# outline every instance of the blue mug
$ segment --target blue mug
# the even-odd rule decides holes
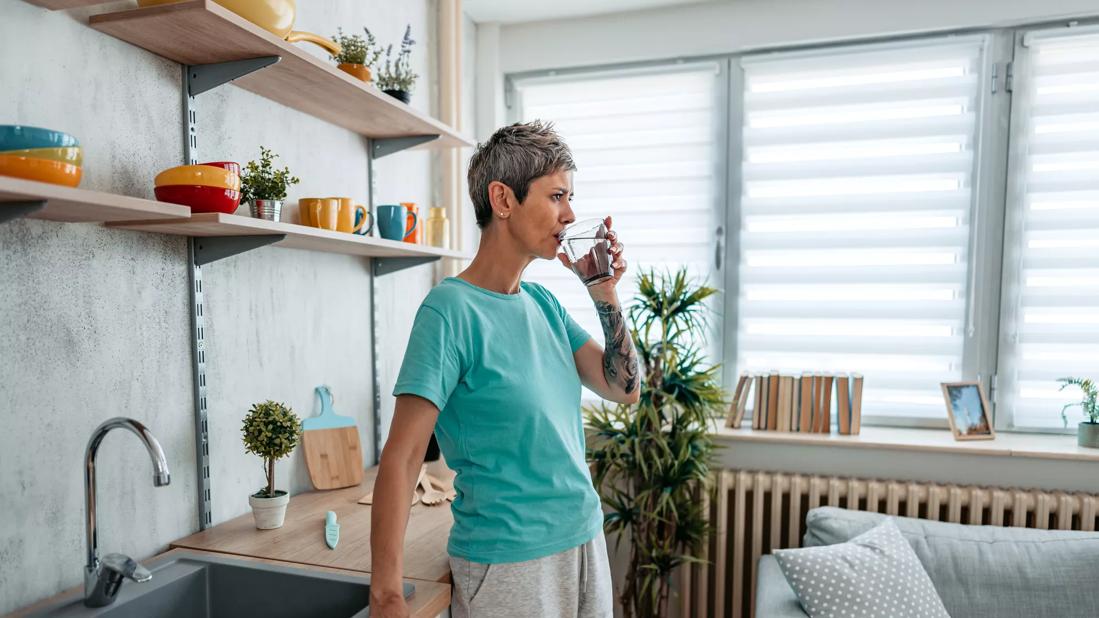
[[[376,222],[380,234],[384,239],[402,241],[414,231],[418,223],[418,219],[414,213],[410,213],[404,205],[379,205],[376,210]],[[408,226],[408,219],[411,215],[412,222],[411,227]]]

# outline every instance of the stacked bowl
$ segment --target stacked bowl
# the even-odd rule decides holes
[[[79,185],[82,174],[83,155],[78,140],[73,136],[57,131],[42,128],[17,125],[0,125],[0,176],[8,176],[72,187]]]
[[[241,196],[240,165],[234,162],[212,162],[196,165],[185,165],[166,169],[156,176],[154,192],[158,200],[191,207],[192,212],[233,214],[238,208]]]

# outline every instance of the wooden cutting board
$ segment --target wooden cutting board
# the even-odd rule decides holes
[[[321,411],[319,415],[304,420],[302,442],[309,474],[314,487],[319,490],[335,489],[358,485],[362,482],[364,470],[359,434],[353,418],[337,415],[332,406],[333,399],[328,386],[319,386],[314,390],[321,400]]]

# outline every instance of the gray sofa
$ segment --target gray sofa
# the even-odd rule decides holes
[[[1099,618],[1099,533],[962,525],[900,517],[895,517],[896,525],[911,545],[930,576],[947,610],[953,618],[1041,618]],[[885,515],[822,506],[809,512],[804,546],[818,546],[844,542],[874,527]],[[756,592],[756,617],[761,618],[802,618],[806,615],[773,556],[763,556],[760,561]]]

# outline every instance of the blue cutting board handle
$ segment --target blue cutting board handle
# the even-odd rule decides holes
[[[337,415],[332,407],[333,399],[329,387],[323,385],[315,388],[315,393],[321,400],[321,411],[319,415],[305,419],[302,424],[304,431],[342,428],[355,426],[355,420],[351,417]]]

